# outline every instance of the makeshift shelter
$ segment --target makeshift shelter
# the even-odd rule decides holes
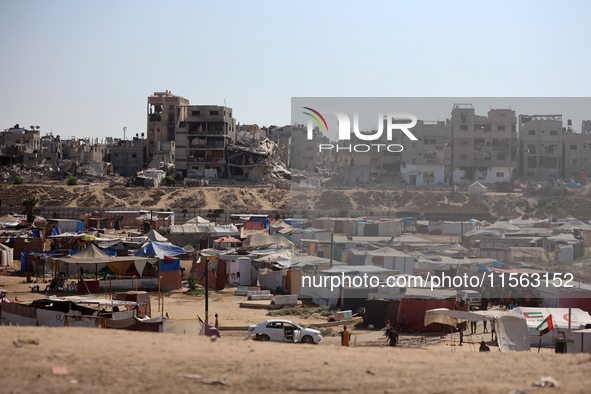
[[[265,246],[275,248],[284,248],[289,249],[293,248],[293,243],[286,239],[285,237],[277,235],[270,235],[254,234],[248,236],[245,240],[242,245],[245,247],[261,247]]]
[[[86,248],[75,254],[65,257],[60,257],[56,259],[67,264],[75,264],[79,265],[98,264],[102,263],[107,265],[111,270],[120,275],[124,273],[132,264],[136,263],[136,269],[140,274],[142,270],[138,267],[144,267],[146,263],[155,261],[149,258],[134,256],[111,256],[103,252],[97,247],[91,244]]]
[[[164,258],[160,259],[159,271],[159,275],[161,278],[161,291],[169,291],[178,289],[182,288],[182,279],[180,263],[180,258],[174,258],[169,256],[165,256]]]
[[[186,250],[180,247],[173,245],[169,243],[156,242],[152,241],[145,244],[133,255],[136,256],[156,256],[160,258],[164,258],[166,256],[178,256],[186,253]]]
[[[385,268],[391,270],[396,270],[403,274],[414,274],[414,257],[412,256],[389,247],[385,247],[375,250],[366,252],[365,265],[371,265]]]
[[[0,243],[0,267],[5,267],[12,266],[13,264],[13,249],[6,245]]]
[[[244,286],[251,286],[252,282],[251,278],[252,276],[252,260],[248,257],[239,257],[234,261],[230,262],[230,266],[228,271],[229,277],[229,283],[233,285]]]
[[[500,311],[483,311],[473,312],[454,310],[450,310],[446,308],[439,308],[426,311],[424,318],[424,325],[428,326],[433,323],[448,325],[455,327],[460,323],[468,321],[490,321],[495,320],[497,323],[497,340],[500,352],[509,352],[526,351],[530,350],[530,343],[528,330],[526,321],[523,317],[510,312]]]
[[[480,182],[477,181],[468,186],[467,191],[468,193],[478,195],[487,193],[488,189],[488,188],[480,183]]]
[[[570,330],[576,330],[585,329],[587,325],[591,325],[591,315],[588,313],[578,308],[570,308],[570,317],[569,314],[569,308],[546,308],[524,307],[518,307],[511,312],[525,318],[531,339],[531,344],[536,346],[541,343],[543,345],[551,345],[556,338],[563,338],[557,331],[567,331],[569,328],[569,319],[570,321]],[[548,333],[540,337],[538,328],[543,321],[550,315],[552,316],[552,321],[554,329]]]
[[[209,220],[205,219],[200,216],[196,216],[196,217],[191,219],[186,222],[185,223],[185,224],[202,225],[206,225],[211,223]]]
[[[152,229],[146,234],[147,238],[149,241],[167,243],[168,241],[168,239],[159,233]]]
[[[207,266],[208,281],[207,286],[211,289],[222,290],[226,287],[228,280],[227,262],[218,258],[217,251],[209,250],[202,250],[198,262],[192,265],[190,272],[197,277],[198,283],[202,286],[206,287],[206,268]]]

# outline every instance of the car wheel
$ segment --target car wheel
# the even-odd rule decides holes
[[[312,337],[308,335],[305,335],[301,340],[302,343],[313,344],[314,342]]]
[[[260,337],[261,340],[264,341],[270,341],[270,337],[269,336],[265,334],[261,334]]]

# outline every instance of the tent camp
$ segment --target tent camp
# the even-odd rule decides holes
[[[569,327],[569,320],[571,330],[576,330],[585,329],[587,325],[591,325],[591,315],[588,313],[578,308],[571,308],[571,315],[569,319],[569,308],[547,308],[525,307],[518,307],[511,312],[513,313],[522,316],[526,319],[532,345],[538,345],[541,338],[541,344],[547,346],[552,345],[554,339],[563,337],[556,331],[568,331]],[[554,329],[541,337],[539,335],[540,331],[536,328],[550,315],[552,315],[552,321]]]
[[[456,327],[458,323],[469,321],[487,321],[496,320],[497,324],[497,334],[499,349],[501,352],[524,351],[530,350],[530,343],[527,324],[524,317],[513,313],[501,311],[486,311],[470,312],[455,310],[451,310],[443,308],[429,310],[425,313],[424,322],[425,326],[434,323],[449,325]]]

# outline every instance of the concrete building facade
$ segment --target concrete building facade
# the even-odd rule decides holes
[[[176,158],[175,163],[177,172],[181,172],[184,178],[196,178],[200,177],[219,178],[226,176],[226,148],[236,140],[236,122],[232,115],[232,109],[224,106],[190,105],[183,109],[187,115],[176,127]]]
[[[563,128],[562,115],[519,115],[519,134],[521,158],[520,159],[520,176],[530,179],[556,179],[564,176],[563,157]]]
[[[447,180],[445,172],[446,164],[446,152],[447,146],[451,138],[451,122],[437,121],[433,122],[418,120],[417,125],[410,130],[419,140],[404,144],[404,149],[401,153],[401,160],[400,173],[403,179],[410,185],[424,185],[445,183]]]
[[[113,172],[125,176],[133,176],[144,169],[147,155],[147,146],[146,139],[142,138],[133,138],[133,140],[121,140],[111,147],[111,162],[113,166]]]
[[[518,164],[518,152],[519,144],[517,130],[517,119],[514,111],[510,109],[491,109],[486,116],[475,115],[475,110],[471,104],[455,104],[452,113],[452,136],[453,142],[451,163],[453,175],[453,182],[468,182],[479,181],[483,183],[510,182],[515,175],[514,172]]]

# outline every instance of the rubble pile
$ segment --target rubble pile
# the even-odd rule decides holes
[[[118,184],[123,182],[123,178],[117,174],[113,174],[109,169],[110,163],[86,162],[79,164],[70,160],[61,160],[58,166],[53,166],[45,164],[39,164],[33,167],[29,167],[23,164],[16,164],[7,167],[5,166],[0,167],[0,172],[2,175],[2,183],[7,184],[13,184],[16,178],[19,177],[23,180],[25,184],[61,184],[70,176],[76,176],[80,184],[89,183],[94,183],[113,182]]]
[[[255,181],[263,183],[270,183],[280,188],[290,189],[290,185],[291,173],[282,160],[280,152],[276,143],[265,137],[259,134],[246,131],[241,131],[235,144],[228,146],[227,164],[229,168],[229,174],[232,179]]]

